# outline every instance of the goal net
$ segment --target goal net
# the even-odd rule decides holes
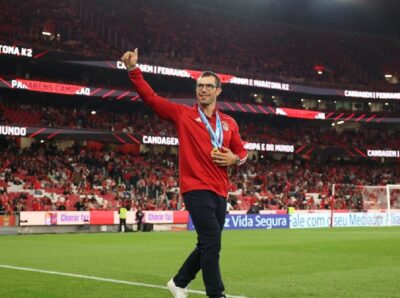
[[[332,189],[332,195],[335,201],[334,209],[349,209],[353,211],[364,211],[374,210],[389,211],[393,209],[400,209],[400,184],[391,184],[379,186],[351,185],[347,184],[333,184]]]

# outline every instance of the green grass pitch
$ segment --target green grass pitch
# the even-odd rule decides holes
[[[254,297],[400,297],[400,227],[389,227],[387,228],[361,228],[286,230],[224,231],[223,236],[223,248],[221,258],[221,266],[227,294]],[[176,271],[194,246],[196,237],[192,232],[154,232],[150,233],[124,233],[0,236],[0,265],[7,265],[91,276],[164,286]],[[167,290],[70,277],[0,268],[0,297],[77,297],[95,297],[166,298],[171,296]],[[204,290],[201,273],[191,285],[189,289]],[[189,297],[206,297],[203,295],[190,293]]]

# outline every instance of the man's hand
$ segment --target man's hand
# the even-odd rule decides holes
[[[136,66],[138,58],[138,50],[137,48],[132,52],[133,51],[129,51],[125,52],[121,58],[121,60],[125,65],[128,71],[129,71],[133,70]]]
[[[214,163],[219,166],[223,167],[224,166],[228,166],[236,164],[237,160],[237,156],[228,148],[222,147],[222,151],[214,152],[211,153],[211,157],[212,157]]]

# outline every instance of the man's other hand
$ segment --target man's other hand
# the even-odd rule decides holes
[[[228,148],[222,147],[222,150],[216,152],[212,152],[211,155],[213,162],[218,166],[224,167],[227,166],[234,165],[236,162],[237,156]]]

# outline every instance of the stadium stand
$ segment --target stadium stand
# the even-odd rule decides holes
[[[177,193],[178,185],[177,155],[165,151],[161,153],[149,153],[136,156],[114,150],[77,146],[61,149],[50,142],[34,144],[29,148],[20,149],[14,139],[2,143],[1,172],[1,208],[8,213],[20,210],[54,210],[64,207],[68,210],[76,210],[76,202],[82,197],[85,210],[106,210],[114,208],[122,203],[131,206],[141,205],[148,210],[182,209],[182,202]],[[400,172],[396,164],[382,164],[376,161],[350,163],[309,161],[298,158],[292,160],[284,157],[279,161],[269,157],[249,160],[243,167],[231,169],[230,201],[234,209],[248,210],[252,205],[257,204],[263,209],[286,209],[291,205],[299,209],[318,209],[325,206],[321,201],[322,197],[327,202],[332,184],[382,185],[400,183]],[[317,200],[310,193],[319,194]]]
[[[11,100],[3,103],[0,107],[4,124],[60,128],[91,129],[120,132],[135,132],[146,135],[169,136],[177,136],[173,124],[158,117],[149,108],[142,106],[130,109],[131,105],[117,106],[113,103],[104,103],[101,109],[92,114],[92,110],[81,106],[71,107],[59,105],[17,104]],[[360,125],[356,128],[340,130],[328,124],[324,125],[298,120],[274,119],[270,117],[240,114],[236,112],[235,117],[239,125],[243,140],[258,142],[266,142],[280,144],[313,145],[325,147],[332,146],[344,147],[357,146],[384,146],[388,148],[398,148],[400,144],[400,131],[391,126],[367,127]]]
[[[233,10],[220,11],[205,2],[191,3],[174,0],[158,2],[135,0],[120,0],[118,7],[112,0],[104,0],[102,6],[94,5],[94,0],[83,1],[67,0],[57,1],[27,0],[24,5],[37,8],[32,11],[8,1],[0,0],[1,19],[0,40],[15,45],[27,45],[48,51],[72,53],[81,59],[117,60],[125,49],[139,48],[142,62],[173,67],[197,69],[212,69],[218,72],[315,86],[338,87],[399,91],[399,86],[387,84],[382,75],[388,72],[395,74],[400,65],[400,49],[395,38],[293,25],[240,16]],[[88,210],[113,210],[122,203],[133,208],[141,204],[146,210],[178,210],[184,207],[178,194],[177,157],[173,149],[151,150],[138,154],[124,153],[115,143],[96,146],[79,141],[72,143],[47,141],[41,144],[38,139],[28,146],[22,145],[20,139],[2,138],[0,164],[0,212],[12,213],[24,210],[75,210],[79,207]],[[379,185],[400,183],[398,161],[356,158],[347,160],[306,155],[256,153],[242,168],[231,169],[230,204],[233,209],[249,210],[255,206],[259,209],[319,209],[328,208],[331,184]],[[140,103],[121,103],[111,100],[28,92],[14,89],[3,92],[0,99],[0,124],[126,132],[165,136],[176,136],[173,125],[160,119]],[[398,125],[384,124],[358,124],[344,129],[330,126],[329,122],[300,121],[240,113],[233,115],[238,122],[243,139],[247,141],[327,147],[359,147],[400,148],[400,131]],[[125,73],[80,66],[73,67],[44,61],[16,60],[20,57],[6,57],[0,75],[4,79],[22,78],[64,83],[72,83],[127,90],[131,87]],[[257,103],[251,94],[256,93],[265,98],[263,105],[303,108],[302,94],[280,93],[274,101],[269,91],[239,86],[226,86],[220,100]],[[178,79],[148,76],[160,94],[177,98],[193,98],[193,80],[179,81],[179,90],[175,87]],[[336,208],[360,210],[360,206],[347,198],[339,198]],[[376,114],[397,118],[399,111],[390,103]],[[357,111],[373,111],[369,105],[363,103]],[[317,110],[328,111],[333,105],[319,105]],[[346,106],[335,111],[353,110],[353,104]],[[132,6],[141,18],[132,18]],[[321,97],[328,102],[342,99]],[[323,70],[322,76],[316,73],[317,68]]]
[[[342,85],[364,88],[372,83],[375,88],[398,89],[384,81],[384,73],[395,73],[400,66],[399,53],[400,49],[396,41],[388,37],[313,28],[305,26],[295,26],[263,20],[252,20],[244,16],[239,16],[230,10],[224,11],[213,9],[212,5],[174,1],[160,2],[120,1],[118,6],[111,0],[103,1],[101,6],[95,5],[96,1],[64,1],[50,2],[43,0],[30,0],[25,4],[38,9],[32,12],[6,1],[0,3],[3,14],[0,37],[15,44],[29,44],[49,50],[66,51],[81,55],[117,59],[126,48],[137,47],[141,49],[141,58],[143,62],[187,68],[202,69],[208,68],[221,72],[251,75],[257,77],[285,80],[292,83],[311,83],[320,86],[337,86]],[[132,19],[132,11],[141,17]],[[323,69],[323,75],[317,75],[317,69]],[[41,33],[50,32],[50,37]]]

